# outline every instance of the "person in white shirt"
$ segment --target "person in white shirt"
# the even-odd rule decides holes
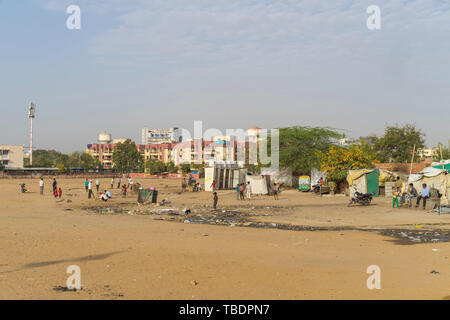
[[[89,180],[88,187],[88,197],[90,200],[91,196],[93,196],[92,185],[92,180]]]
[[[112,198],[112,197],[111,193],[107,190],[106,189],[105,193],[108,199]]]
[[[41,178],[39,183],[40,187],[40,195],[43,195],[44,189],[44,183],[43,178]]]
[[[250,181],[248,181],[246,188],[246,195],[247,199],[250,199],[251,197],[251,188]]]

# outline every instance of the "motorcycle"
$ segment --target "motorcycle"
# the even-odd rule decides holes
[[[374,195],[374,193],[368,193],[364,194],[357,191],[354,194],[354,195],[350,200],[348,204],[348,207],[352,206],[354,204],[358,203],[365,206],[371,205],[370,204]]]
[[[317,184],[311,186],[311,191],[317,194],[318,193],[320,193],[321,187],[321,185],[319,181],[318,183],[315,183]]]
[[[20,185],[21,189],[22,194],[23,193],[27,192],[27,190],[25,186],[25,183],[23,183]]]

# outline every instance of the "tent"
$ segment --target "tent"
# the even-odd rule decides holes
[[[246,178],[246,183],[250,182],[252,195],[253,194],[261,195],[264,194],[268,194],[270,189],[270,176],[266,175],[247,175]]]
[[[450,160],[445,160],[443,161],[444,165],[444,169],[441,162],[433,162],[432,165],[433,168],[442,169],[449,171],[450,171]]]
[[[408,180],[408,184],[412,183],[419,193],[422,188],[422,184],[425,183],[430,189],[434,188],[438,190],[442,194],[441,201],[441,205],[449,205],[450,185],[450,175],[444,170],[438,168],[432,167],[427,167],[420,172],[416,174],[411,174]]]
[[[350,197],[357,191],[361,193],[374,193],[374,197],[378,197],[379,181],[379,169],[361,169],[359,170],[349,170],[348,172],[347,181],[350,187]]]

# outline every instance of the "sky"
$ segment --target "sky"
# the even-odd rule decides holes
[[[195,120],[203,121],[203,129],[248,128],[255,125],[264,128],[298,125],[335,127],[350,137],[382,134],[386,125],[413,123],[426,133],[426,143],[431,147],[450,139],[450,0],[392,0],[388,1],[364,0],[72,0],[0,0],[0,144],[29,145],[29,123],[27,109],[29,101],[36,102],[36,118],[34,122],[34,147],[40,149],[54,149],[65,152],[85,149],[87,144],[96,142],[98,133],[107,130],[115,138],[130,138],[140,143],[141,127],[158,128],[178,127],[192,130]],[[74,4],[81,8],[81,30],[70,30],[66,27],[67,7]],[[369,30],[366,25],[369,15],[366,10],[369,5],[378,5],[381,13],[381,29]]]

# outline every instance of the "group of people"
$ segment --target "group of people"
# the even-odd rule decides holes
[[[111,192],[107,190],[100,192],[100,180],[97,178],[95,182],[95,186],[97,195],[99,195],[100,200],[106,201],[112,198]],[[93,186],[94,188],[94,183],[92,179],[87,179],[86,177],[85,182],[85,190],[88,194],[88,199],[90,199],[94,197]],[[127,191],[129,187],[125,184],[124,183],[121,187],[121,179],[120,176],[117,180],[117,189],[120,189],[122,187],[122,197],[126,197]],[[110,186],[112,190],[113,189],[115,185],[115,180],[113,177],[110,182]]]
[[[247,183],[248,184],[241,183],[237,185],[236,186],[235,191],[236,189],[236,194],[237,200],[243,200],[245,199],[244,195],[244,191],[246,194],[246,198],[249,199],[251,198],[251,185],[249,180]]]
[[[56,198],[61,198],[62,196],[62,188],[60,187],[58,187],[58,182],[57,184],[56,178],[54,178],[52,184],[52,195]],[[44,179],[41,177],[39,181],[40,196],[44,194]]]
[[[423,183],[419,194],[417,190],[411,182],[406,189],[402,191],[403,182],[401,180],[398,176],[394,186],[393,199],[393,208],[398,207],[399,209],[399,205],[403,203],[403,196],[408,207],[412,207],[412,199],[416,197],[416,202],[415,207],[419,207],[421,199],[423,204],[423,209],[425,209],[427,199],[430,198],[430,190],[426,183]]]

